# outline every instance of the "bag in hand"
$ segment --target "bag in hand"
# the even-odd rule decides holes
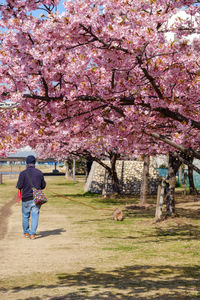
[[[19,188],[18,191],[16,201],[19,202],[21,201],[21,190]]]

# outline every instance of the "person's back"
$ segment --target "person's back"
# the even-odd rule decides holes
[[[34,199],[33,198],[33,194],[32,187],[30,183],[29,178],[31,178],[32,183],[35,188],[38,189],[44,189],[46,185],[42,172],[33,166],[27,165],[27,169],[23,171],[20,173],[17,185],[18,189],[22,189],[22,201],[26,201]]]
[[[22,190],[22,219],[23,229],[25,237],[29,237],[32,239],[36,238],[35,237],[38,224],[40,205],[36,205],[33,199],[33,195],[32,186],[39,190],[43,189],[46,187],[46,183],[44,179],[43,173],[35,167],[35,161],[36,163],[35,157],[31,155],[27,157],[26,161],[27,165],[27,169],[21,172],[18,179],[17,186],[18,189]],[[29,221],[31,215],[31,228],[29,231]]]

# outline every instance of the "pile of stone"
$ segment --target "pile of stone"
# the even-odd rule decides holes
[[[143,170],[143,161],[129,161],[131,160],[123,161],[119,160],[116,164],[116,168],[118,177],[120,182],[120,188],[122,194],[128,194],[139,195],[141,186]],[[113,191],[111,179],[108,175],[106,171],[102,166],[95,162],[94,161],[91,170],[85,186],[85,191],[89,191],[93,193],[100,193],[111,194]],[[150,163],[148,186],[148,194],[152,195],[157,193],[157,188],[159,181],[159,176],[157,170]],[[105,164],[110,165],[109,161],[104,161]]]

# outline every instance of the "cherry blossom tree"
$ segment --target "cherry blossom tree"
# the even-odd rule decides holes
[[[113,122],[118,114],[134,122],[139,118],[144,119],[148,115],[162,123],[163,116],[179,122],[179,128],[175,127],[174,132],[180,131],[184,135],[193,128],[199,129],[198,108],[198,82],[198,58],[197,54],[199,45],[197,41],[192,45],[182,38],[177,42],[168,42],[165,37],[166,32],[172,32],[180,37],[187,35],[195,30],[194,23],[199,21],[195,13],[199,9],[191,6],[195,1],[172,1],[168,2],[156,1],[134,2],[134,10],[131,1],[106,1],[102,15],[97,2],[89,1],[84,4],[76,1],[65,3],[66,12],[60,15],[52,12],[53,6],[58,2],[44,1],[39,2],[29,1],[13,3],[9,1],[2,5],[2,17],[1,26],[7,28],[2,36],[1,67],[1,73],[5,83],[4,90],[1,94],[2,100],[8,97],[13,101],[19,102],[24,112],[34,113],[36,118],[46,119],[52,117],[51,121],[62,121],[69,117],[75,117],[88,112],[96,111],[99,117],[99,111],[105,115],[110,111],[114,111]],[[168,23],[170,19],[183,5],[189,5],[186,12],[194,18],[190,20],[181,20],[169,28]],[[28,13],[41,5],[49,14],[45,17],[37,18]],[[180,144],[183,138],[179,133],[176,139]],[[195,111],[197,117],[193,121]]]
[[[198,40],[189,41],[190,34],[199,33],[199,7],[194,5],[200,1],[184,0],[173,1],[151,0],[144,1],[118,0],[96,1],[88,0],[84,2],[76,1],[69,1],[64,4],[66,10],[60,14],[54,10],[59,1],[13,1],[7,0],[0,6],[1,14],[0,26],[2,27],[0,59],[0,76],[3,83],[1,87],[0,100],[4,101],[8,99],[18,104],[18,113],[24,116],[19,119],[19,124],[23,118],[27,119],[33,132],[39,132],[43,126],[46,133],[60,124],[64,124],[72,134],[78,134],[84,127],[92,128],[90,124],[98,123],[100,130],[110,124],[110,134],[113,138],[111,144],[113,148],[115,144],[116,128],[120,131],[117,147],[127,142],[127,138],[134,143],[135,152],[147,154],[158,153],[165,153],[174,147],[185,155],[181,159],[189,157],[199,157],[200,127],[199,102],[199,51],[200,45]],[[171,20],[184,5],[188,18],[184,19],[176,16],[172,24]],[[37,18],[31,12],[39,9],[44,13]],[[167,35],[173,34],[174,39],[170,42]],[[24,128],[20,134],[23,136],[28,129]],[[159,138],[160,142],[155,142],[154,138]],[[134,145],[129,142],[131,151]],[[15,119],[15,128],[17,123]]]

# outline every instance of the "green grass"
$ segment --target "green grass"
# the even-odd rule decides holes
[[[8,176],[3,176],[3,184],[0,184],[0,207],[4,205],[8,200],[12,200],[16,195],[17,193],[16,184],[16,180],[14,179],[9,179],[5,178]]]
[[[63,177],[46,177],[47,187],[45,193],[49,200],[48,204],[49,208],[65,215],[70,222],[70,229],[73,236],[81,245],[82,249],[85,253],[85,258],[80,262],[78,258],[74,261],[75,269],[65,273],[59,271],[45,274],[45,279],[42,273],[32,274],[28,277],[22,276],[11,276],[1,281],[5,292],[17,290],[18,292],[26,290],[31,294],[25,299],[31,299],[36,291],[41,291],[37,299],[43,299],[44,295],[53,291],[62,298],[57,299],[82,299],[132,300],[136,299],[159,300],[170,300],[175,299],[184,300],[188,299],[193,300],[200,299],[200,260],[199,256],[200,250],[200,216],[199,212],[200,206],[200,201],[194,202],[192,197],[179,194],[177,198],[177,211],[180,217],[166,220],[160,223],[154,223],[156,197],[149,197],[148,202],[153,205],[147,208],[125,210],[125,204],[134,205],[139,203],[139,197],[119,197],[104,198],[100,195],[88,193],[84,193],[84,178],[78,177],[76,182],[68,181]],[[7,180],[0,188],[0,198],[2,203],[12,197],[16,192],[13,180]],[[126,218],[122,222],[112,221],[112,213],[116,207],[122,207]],[[90,261],[87,257],[88,253],[94,253]],[[67,247],[59,250],[68,251]],[[59,197],[51,191],[63,196]]]

